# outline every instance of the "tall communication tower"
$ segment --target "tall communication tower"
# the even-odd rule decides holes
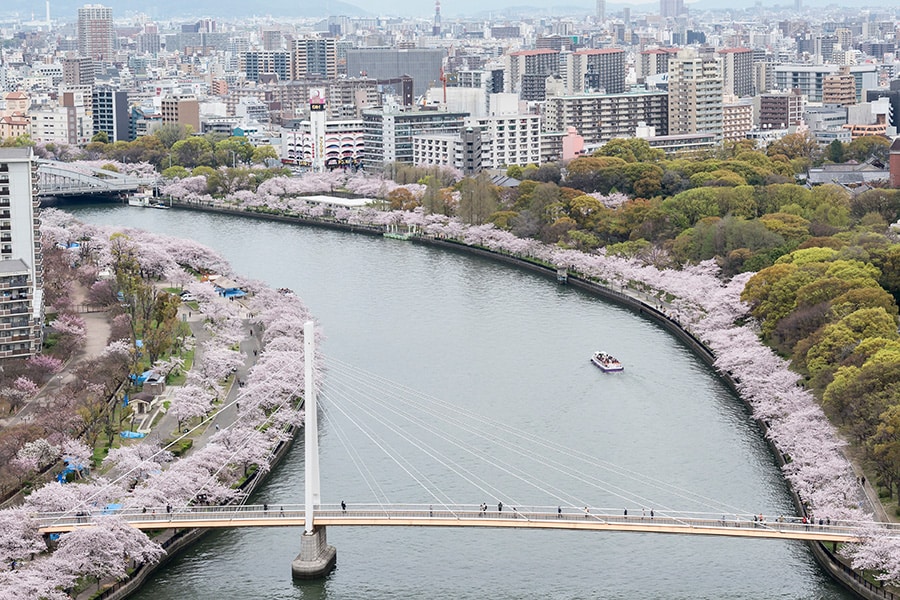
[[[435,12],[432,33],[433,36],[441,36],[441,25],[440,4],[440,0],[435,0]]]

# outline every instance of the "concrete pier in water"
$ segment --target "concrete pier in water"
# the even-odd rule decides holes
[[[325,576],[333,569],[336,563],[336,548],[327,544],[325,527],[318,527],[312,532],[303,534],[301,538],[301,548],[300,553],[295,560],[291,562],[292,575],[294,579],[317,579]]]

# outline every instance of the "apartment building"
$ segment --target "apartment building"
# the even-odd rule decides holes
[[[40,353],[42,338],[43,304],[43,276],[39,221],[35,216],[38,200],[36,194],[37,174],[31,148],[0,148],[0,358],[23,358]]]
[[[548,132],[563,132],[569,127],[574,127],[587,145],[601,144],[617,137],[632,137],[639,123],[643,122],[654,128],[659,135],[665,135],[669,129],[669,105],[667,92],[659,91],[639,91],[619,94],[586,94],[562,96],[549,96],[543,107],[543,131]]]
[[[721,74],[721,60],[709,54],[701,54],[692,49],[686,49],[679,52],[675,58],[670,60],[669,81],[669,135],[701,133],[714,133],[721,138],[723,125],[723,82]]]

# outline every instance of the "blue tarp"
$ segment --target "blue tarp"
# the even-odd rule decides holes
[[[123,505],[115,503],[110,503],[112,504],[107,504],[103,510],[103,514],[112,514],[122,509]]]
[[[139,376],[134,374],[132,374],[129,376],[133,383],[142,385],[153,373],[152,369],[144,372]]]
[[[138,432],[127,431],[120,432],[120,436],[127,439],[144,438],[146,434]]]

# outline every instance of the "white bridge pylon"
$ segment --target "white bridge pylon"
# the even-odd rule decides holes
[[[315,334],[313,321],[307,321],[304,325],[304,441],[305,453],[305,533],[312,533],[315,525],[315,507],[321,503],[321,496],[319,462],[316,394],[314,382]]]

